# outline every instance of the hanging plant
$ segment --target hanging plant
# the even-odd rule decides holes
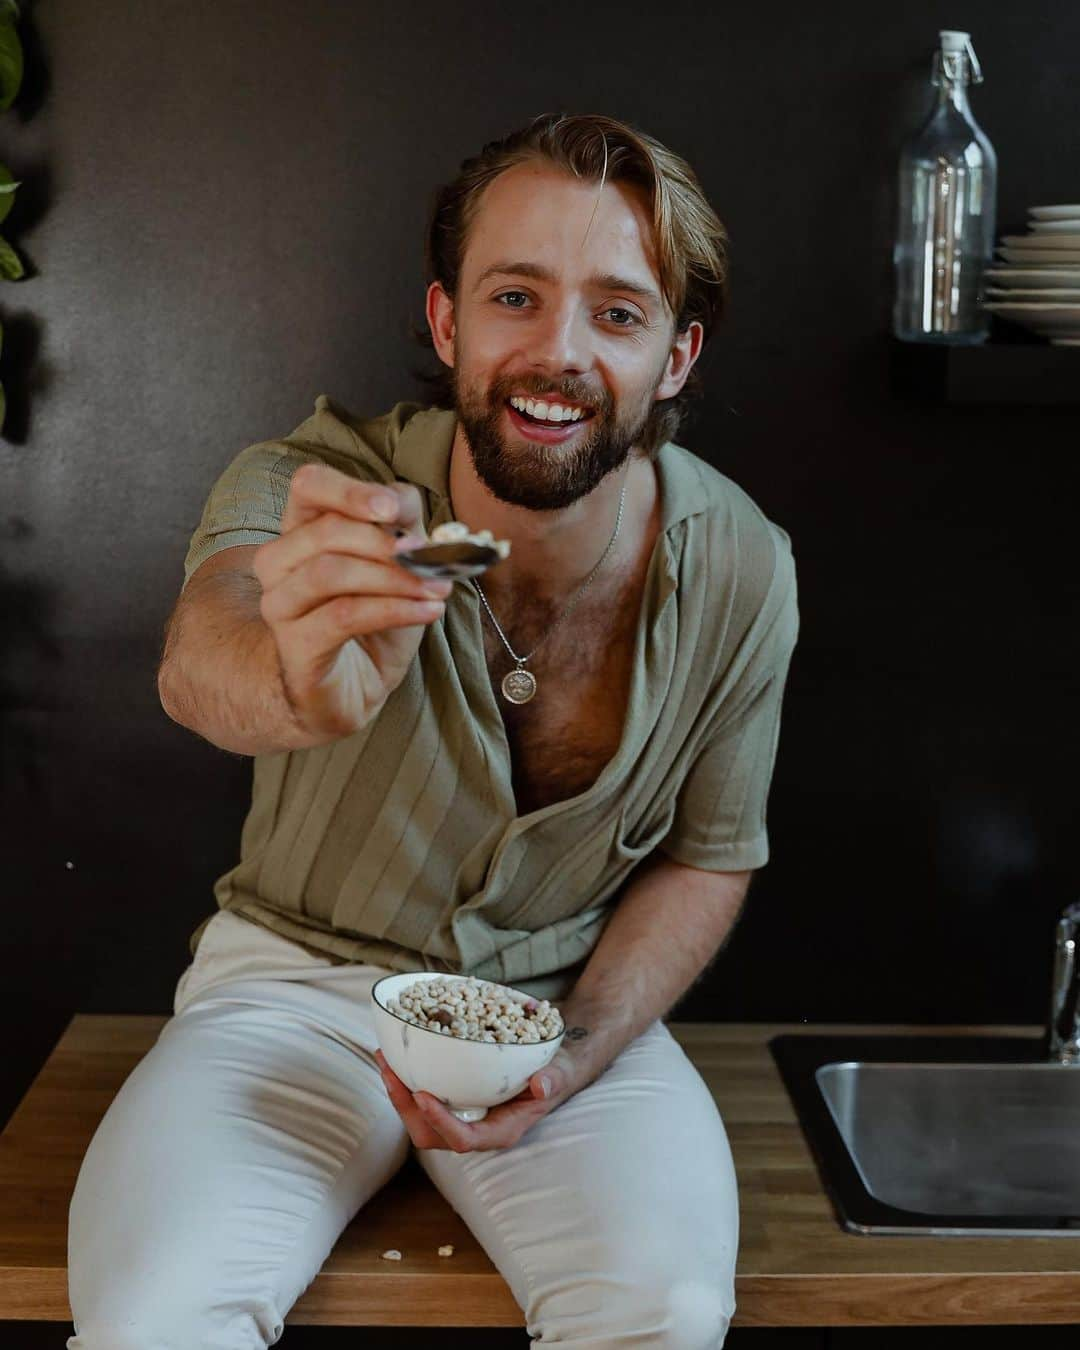
[[[23,50],[16,26],[21,16],[16,0],[0,0],[0,113],[10,109],[20,89],[23,77]],[[16,252],[4,237],[0,235],[0,279],[14,281],[24,277],[24,268]],[[0,225],[5,219],[13,206],[15,191],[20,184],[4,165],[0,163]],[[3,426],[6,404],[2,383],[0,386],[0,430]],[[0,324],[0,351],[2,347],[3,328]]]

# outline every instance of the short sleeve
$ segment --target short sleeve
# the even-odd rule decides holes
[[[241,451],[216,481],[206,502],[200,522],[191,539],[184,565],[185,586],[198,566],[215,553],[235,545],[264,543],[279,536],[292,476],[300,465],[311,462],[322,463],[365,479],[393,479],[393,473],[387,468],[380,476],[374,469],[324,447],[282,440],[254,444]]]
[[[706,737],[678,791],[672,827],[657,848],[677,862],[708,871],[739,871],[760,868],[769,860],[766,807],[778,747],[783,696],[798,631],[798,614],[794,564],[789,553],[782,554],[777,583],[764,607],[769,610],[762,637],[732,695],[713,719],[713,730]]]

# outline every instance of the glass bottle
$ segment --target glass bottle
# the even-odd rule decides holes
[[[901,153],[898,180],[899,211],[894,256],[895,271],[894,334],[908,342],[971,344],[984,342],[989,330],[989,316],[983,307],[985,270],[993,255],[996,197],[997,160],[993,146],[972,117],[967,92],[969,82],[982,83],[983,76],[967,32],[942,30],[930,80],[938,90],[935,106],[923,127],[906,142]]]

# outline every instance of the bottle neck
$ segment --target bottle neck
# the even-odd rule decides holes
[[[935,56],[931,81],[937,88],[937,110],[952,106],[960,114],[970,118],[971,114],[967,90],[972,75],[966,53],[947,53],[939,50]]]

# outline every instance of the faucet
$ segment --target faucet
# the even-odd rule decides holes
[[[1049,1059],[1066,1065],[1080,1065],[1080,961],[1077,950],[1080,943],[1080,900],[1067,907],[1058,921],[1056,928],[1051,1000],[1047,1042]]]

